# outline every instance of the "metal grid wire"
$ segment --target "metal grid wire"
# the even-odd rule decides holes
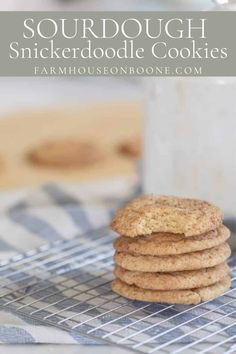
[[[52,325],[68,331],[74,331],[82,335],[107,343],[112,343],[137,352],[146,353],[236,353],[236,254],[229,261],[232,271],[232,288],[218,299],[193,306],[154,304],[136,301],[131,301],[119,296],[111,291],[110,283],[113,277],[112,242],[114,236],[106,227],[78,237],[70,241],[59,241],[14,257],[11,261],[0,264],[0,306],[8,310],[48,325]]]

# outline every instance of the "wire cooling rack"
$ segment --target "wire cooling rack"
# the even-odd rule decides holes
[[[92,338],[104,343],[112,343],[137,352],[146,353],[236,353],[236,256],[231,257],[229,262],[232,269],[232,287],[222,296],[215,300],[193,306],[154,304],[136,301],[131,301],[119,296],[111,291],[111,285],[113,265],[112,257],[113,253],[112,242],[114,235],[106,228],[102,228],[69,241],[59,241],[14,257],[10,261],[0,264],[0,306],[8,310],[47,325],[52,325],[71,332],[75,331],[81,335]]]

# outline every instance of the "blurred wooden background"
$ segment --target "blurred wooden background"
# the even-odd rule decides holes
[[[0,119],[0,155],[3,159],[3,163],[0,167],[0,189],[15,187],[33,186],[52,181],[71,181],[75,182],[113,177],[120,175],[130,175],[136,172],[136,161],[120,154],[117,151],[117,144],[141,135],[142,114],[143,108],[142,103],[138,101],[130,102],[101,103],[87,104],[76,106],[65,106],[64,108],[52,109],[45,108],[39,109],[29,109],[16,113],[9,113],[7,119]],[[73,138],[92,141],[102,147],[106,156],[104,160],[93,165],[85,167],[68,169],[64,168],[51,168],[32,164],[26,158],[26,154],[34,147],[50,139],[56,138]]]

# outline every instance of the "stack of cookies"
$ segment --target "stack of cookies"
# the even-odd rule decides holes
[[[125,297],[136,300],[155,302],[161,302],[173,304],[195,304],[215,298],[227,290],[230,286],[229,266],[224,262],[230,255],[230,248],[226,241],[230,237],[230,232],[222,223],[223,215],[219,208],[205,201],[168,196],[144,196],[134,200],[116,213],[111,225],[112,229],[120,235],[114,243],[115,251],[115,274],[116,278],[112,284],[113,291]]]

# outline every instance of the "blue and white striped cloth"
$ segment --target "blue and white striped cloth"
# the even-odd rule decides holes
[[[49,184],[36,189],[29,190],[29,189],[17,191],[0,193],[0,260],[2,264],[5,260],[15,255],[40,246],[45,243],[52,242],[59,239],[71,239],[86,231],[106,225],[110,222],[111,216],[118,204],[135,190],[135,181],[124,178],[120,178],[107,182],[101,182],[93,184],[67,185]],[[72,343],[95,344],[90,340],[82,338],[75,334],[71,334],[52,327],[43,326],[11,313],[4,311],[0,308],[0,343]]]

